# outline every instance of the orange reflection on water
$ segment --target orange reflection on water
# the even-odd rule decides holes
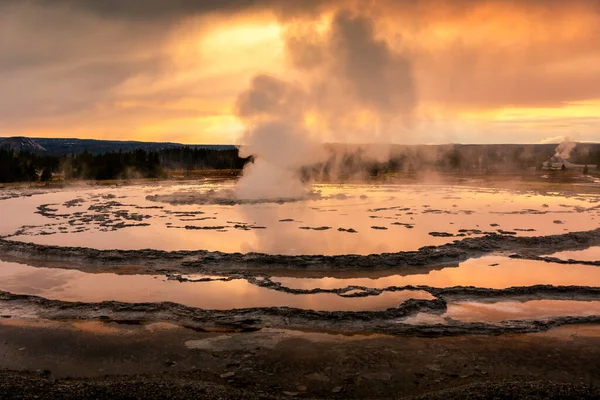
[[[146,195],[175,195],[179,199],[191,194],[200,196],[208,190],[231,190],[233,183],[220,184],[168,185],[90,189],[73,189],[26,198],[2,201],[0,234],[12,234],[23,224],[37,227],[29,232],[38,236],[20,235],[10,239],[51,245],[91,247],[105,249],[218,250],[226,252],[261,252],[273,254],[363,254],[415,250],[423,246],[444,244],[463,237],[432,237],[429,232],[445,232],[457,235],[468,235],[460,230],[477,230],[484,232],[510,231],[519,236],[536,236],[594,229],[598,226],[596,218],[600,218],[600,210],[594,209],[599,197],[591,195],[571,196],[567,195],[527,193],[500,189],[427,185],[316,185],[311,188],[322,193],[322,199],[280,204],[251,204],[224,206],[203,204],[173,205],[148,201]],[[114,207],[111,212],[126,211],[147,215],[143,222],[150,225],[111,230],[89,221],[77,226],[88,231],[74,232],[75,228],[66,222],[72,217],[57,220],[36,214],[36,206],[47,203],[60,214],[83,212],[95,216],[87,207],[106,203],[106,195],[114,195],[122,205]],[[174,212],[202,212],[205,219],[179,218]],[[243,230],[233,228],[236,221],[267,228]],[[79,197],[85,201],[74,207],[65,207],[63,202]],[[324,231],[303,230],[299,227],[324,227],[331,227]],[[226,229],[183,229],[188,225],[203,228],[221,226]],[[339,230],[353,228],[358,233],[349,233]],[[135,209],[138,207],[165,207]],[[379,230],[372,226],[387,228]]]
[[[516,286],[530,286],[540,284],[561,285],[600,286],[600,268],[592,266],[555,264],[538,261],[513,259],[500,256],[488,256],[477,259],[471,259],[462,263],[457,267],[452,266],[424,274],[402,276],[396,275],[376,279],[364,278],[352,278],[348,279],[328,278],[310,279],[300,278],[274,277],[273,281],[280,282],[283,286],[300,289],[323,288],[341,288],[351,285],[365,286],[373,288],[383,288],[391,286],[420,285],[425,285],[437,287],[472,286],[501,289]]]
[[[380,295],[358,298],[345,298],[331,293],[304,295],[295,295],[259,287],[244,280],[236,280],[225,282],[181,283],[177,281],[169,281],[161,276],[140,275],[90,274],[78,271],[31,267],[26,265],[6,262],[0,262],[0,290],[21,294],[35,295],[51,299],[66,301],[99,302],[112,300],[132,303],[147,302],[173,302],[189,306],[207,309],[227,309],[265,307],[288,307],[326,311],[372,311],[398,307],[403,302],[409,299],[433,299],[429,293],[420,291],[385,292]]]
[[[503,301],[495,303],[485,303],[461,302],[449,304],[447,311],[443,316],[466,322],[475,322],[484,321],[495,322],[513,320],[540,320],[556,316],[587,316],[600,315],[600,301],[544,300],[534,300],[526,302],[508,301]]]
[[[600,246],[594,246],[583,250],[563,251],[548,255],[557,258],[566,260],[570,259],[584,261],[600,261]]]
[[[0,319],[0,326],[7,326],[29,328],[40,328],[57,330],[59,329],[76,331],[100,335],[123,335],[146,334],[161,331],[179,329],[180,327],[174,324],[163,322],[156,322],[147,324],[133,325],[125,325],[114,322],[90,321],[57,321],[42,319],[27,319],[12,318],[8,319]]]

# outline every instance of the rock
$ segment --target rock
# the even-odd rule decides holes
[[[49,377],[51,375],[51,371],[47,370],[37,369],[36,372],[39,376],[44,377]]]
[[[440,371],[441,369],[438,365],[432,364],[428,364],[430,365],[426,365],[426,368],[431,371]]]
[[[429,232],[430,237],[431,236],[438,237],[453,237],[454,235],[450,233],[444,232]]]
[[[298,395],[298,392],[284,391],[283,394],[287,396],[294,397]]]
[[[343,389],[343,387],[341,386],[337,386],[333,388],[331,392],[334,393],[340,393]]]
[[[308,389],[306,385],[299,385],[295,387],[297,388],[296,389],[300,392],[306,392]]]
[[[308,380],[309,379],[322,382],[327,382],[331,379],[327,376],[316,372],[305,376]]]
[[[323,231],[328,230],[332,228],[328,226],[315,227],[303,226],[298,228],[304,230]]]
[[[367,373],[360,375],[366,379],[372,380],[376,380],[389,381],[391,378],[391,374],[387,372],[375,372],[371,373]]]
[[[230,378],[234,376],[235,376],[235,372],[226,372],[228,373],[224,373],[219,376],[224,379]]]

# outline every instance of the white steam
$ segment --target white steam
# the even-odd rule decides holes
[[[332,159],[323,148],[323,142],[390,143],[390,127],[393,121],[408,122],[416,103],[412,65],[407,57],[391,49],[386,42],[377,38],[374,22],[370,17],[340,10],[332,19],[328,31],[320,34],[310,27],[315,21],[290,22],[285,35],[288,58],[294,73],[302,78],[302,84],[292,83],[264,74],[254,77],[249,88],[240,94],[237,101],[237,114],[247,127],[240,144],[240,156],[254,156],[254,162],[247,165],[236,189],[236,197],[246,199],[271,198],[294,198],[306,196],[307,188],[300,178],[299,169]],[[390,150],[384,145],[368,149],[378,161],[388,160]]]
[[[247,165],[236,188],[236,196],[241,199],[292,198],[303,198],[306,193],[305,187],[300,179],[299,170],[302,166],[321,161],[325,156],[319,142],[312,137],[303,120],[304,114],[305,94],[302,90],[287,82],[265,75],[259,75],[252,80],[250,88],[239,96],[237,106],[238,114],[246,124],[248,128],[241,141],[240,157],[254,156],[254,162]]]
[[[574,150],[577,145],[577,142],[575,142],[571,141],[569,137],[565,137],[563,142],[559,144],[555,150],[555,157],[559,157],[565,160],[569,160],[571,156],[571,152]]]

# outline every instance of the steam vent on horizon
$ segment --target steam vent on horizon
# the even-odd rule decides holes
[[[600,0],[202,0],[0,0],[0,399],[457,399],[600,399]]]

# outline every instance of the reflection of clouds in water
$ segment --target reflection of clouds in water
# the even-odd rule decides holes
[[[575,260],[586,261],[596,261],[600,260],[600,246],[595,246],[582,250],[564,251],[547,255],[550,257],[554,257],[565,260],[571,259]]]
[[[16,216],[36,226],[31,232],[51,231],[56,234],[45,236],[17,236],[11,239],[51,245],[93,247],[101,249],[130,249],[153,248],[163,250],[214,250],[228,252],[256,252],[286,254],[366,254],[415,250],[424,246],[448,243],[457,238],[433,238],[428,232],[448,232],[456,235],[461,230],[495,231],[499,229],[522,236],[538,236],[593,229],[598,227],[593,218],[600,213],[589,208],[599,197],[593,196],[568,197],[476,188],[420,185],[317,185],[313,188],[326,200],[310,200],[280,204],[269,203],[226,206],[208,205],[178,205],[160,204],[163,209],[156,209],[159,203],[146,200],[147,193],[160,194],[214,190],[231,190],[232,183],[220,184],[180,185],[160,185],[152,187],[114,187],[82,191],[72,190],[17,200],[27,205],[23,206],[10,200],[4,201],[0,216],[4,225],[6,215],[9,221]],[[72,216],[57,222],[33,213],[39,204],[57,204],[57,213],[90,212],[86,209],[92,204],[110,201],[107,195],[115,195],[114,200],[124,204],[111,210],[112,223],[119,224],[116,212],[123,211],[152,216],[141,221],[124,220],[128,223],[149,223],[150,226],[127,227],[103,233],[100,225],[84,222],[86,231],[75,233],[80,225],[72,226],[68,223]],[[268,229],[236,229],[227,221],[236,221],[263,226]],[[227,232],[182,229],[187,225],[198,227],[209,226],[226,226]],[[89,198],[83,207],[65,208],[62,203],[77,198]],[[300,231],[298,221],[305,227],[332,227],[326,231]],[[182,216],[173,212],[205,212],[205,215]],[[377,231],[370,228],[374,225],[388,227],[387,231]],[[338,228],[353,229],[359,233],[338,232]],[[529,209],[543,211],[548,214],[522,212]],[[553,224],[554,219],[565,219],[564,225]],[[16,231],[18,222],[13,221],[8,224]],[[289,218],[296,221],[283,223],[278,220]],[[43,226],[49,222],[63,225]],[[407,212],[393,207],[410,208]],[[368,211],[379,208],[384,209],[376,212]],[[202,221],[203,217],[217,218]]]
[[[272,280],[290,288],[312,289],[316,287],[333,289],[346,287],[354,285],[372,288],[384,288],[393,286],[424,285],[435,287],[470,286],[488,288],[503,289],[516,286],[521,287],[543,284],[559,286],[600,286],[600,269],[592,266],[556,264],[539,261],[513,259],[500,256],[487,256],[482,258],[470,259],[457,266],[446,266],[428,271],[424,266],[419,272],[403,276],[399,275],[383,277],[377,279],[361,278],[357,271],[355,277],[343,278],[310,278],[278,277],[275,271]],[[493,262],[498,265],[490,267]]]
[[[0,269],[5,270],[4,276],[12,279],[12,284],[6,279],[0,280],[0,290],[15,292],[14,288],[21,287],[21,293],[66,301],[100,302],[113,300],[133,303],[146,302],[162,302],[167,301],[207,309],[225,309],[282,306],[330,311],[384,310],[391,307],[396,307],[408,299],[432,299],[431,294],[421,291],[386,292],[379,295],[362,298],[343,298],[336,294],[326,293],[298,295],[272,290],[254,285],[245,280],[237,280],[222,282],[183,283],[158,279],[150,275],[119,275],[107,273],[96,274],[84,273],[80,271],[66,271],[55,269],[40,269],[25,265],[0,262]],[[56,291],[56,285],[33,287],[23,284],[22,280],[39,278],[41,283],[49,275],[54,275],[55,281],[60,281],[62,290]]]
[[[510,301],[502,301],[490,304],[467,302],[448,304],[447,312],[442,316],[447,316],[457,320],[466,322],[487,321],[495,322],[513,320],[543,319],[558,316],[586,316],[597,315],[600,311],[600,301],[547,300],[533,300],[524,302]]]
[[[25,293],[48,292],[59,293],[64,292],[69,271],[59,271],[47,269],[39,269],[21,272],[15,272],[21,268],[5,264],[0,273],[0,278],[2,281],[2,286],[3,290],[15,293]]]

